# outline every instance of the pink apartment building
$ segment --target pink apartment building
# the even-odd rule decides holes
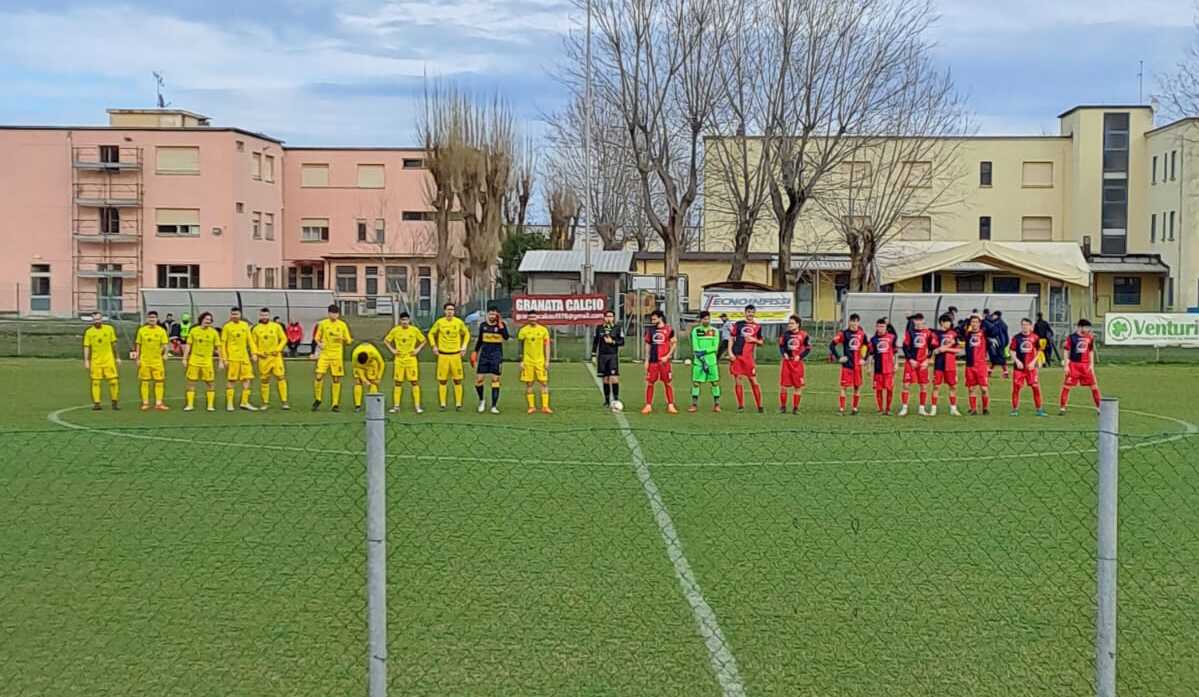
[[[207,117],[176,109],[110,110],[108,127],[0,127],[0,185],[7,214],[0,260],[0,312],[27,315],[69,315],[96,310],[137,313],[141,288],[280,288],[331,289],[370,312],[377,295],[398,294],[417,309],[428,309],[435,296],[436,272],[432,231],[425,197],[428,178],[419,148],[285,148],[280,140],[247,130],[210,126]],[[461,295],[464,283],[459,274],[450,295]]]

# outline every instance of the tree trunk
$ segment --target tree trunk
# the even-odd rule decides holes
[[[862,292],[865,281],[865,272],[863,240],[863,235],[856,230],[850,232],[847,237],[850,260],[850,270],[849,289],[854,292]]]
[[[778,227],[778,272],[775,278],[775,289],[781,291],[789,290],[791,285],[792,249],[799,213],[801,206],[792,204],[787,209]]]
[[[730,269],[727,277],[728,281],[738,281],[742,280],[748,257],[753,230],[753,223],[743,219],[738,221],[735,233],[734,244]]]
[[[679,278],[679,272],[681,257],[681,241],[683,237],[683,218],[672,211],[668,224],[667,236],[663,237],[664,251],[664,275],[665,279],[666,301],[665,311],[667,322],[676,328],[681,328]]]

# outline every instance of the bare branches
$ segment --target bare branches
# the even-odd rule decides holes
[[[1195,23],[1196,35],[1185,53],[1183,58],[1176,66],[1174,72],[1158,77],[1160,98],[1164,107],[1163,111],[1173,117],[1180,118],[1199,114],[1199,2],[1196,6],[1197,17]]]
[[[432,210],[433,245],[438,278],[436,285],[438,307],[446,302],[453,265],[455,259],[450,227],[451,214],[456,203],[455,184],[460,177],[461,161],[465,132],[467,101],[464,95],[452,86],[426,83],[423,109],[418,117],[417,132],[425,151],[425,161],[431,177],[426,181],[426,199]]]

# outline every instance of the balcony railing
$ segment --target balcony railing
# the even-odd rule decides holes
[[[141,185],[132,183],[120,183],[101,182],[97,183],[78,183],[74,185],[74,197],[77,205],[88,207],[136,207],[141,205],[142,191]]]
[[[73,164],[78,169],[92,171],[106,171],[115,172],[141,169],[142,164],[142,149],[138,147],[92,146],[75,146],[73,150]]]

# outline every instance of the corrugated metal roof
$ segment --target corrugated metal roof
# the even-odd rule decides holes
[[[519,269],[520,273],[553,272],[580,272],[584,263],[584,249],[559,251],[551,250],[529,250],[522,259]],[[605,273],[614,274],[627,273],[631,270],[634,255],[633,251],[619,251],[593,250],[590,257],[595,274]]]

